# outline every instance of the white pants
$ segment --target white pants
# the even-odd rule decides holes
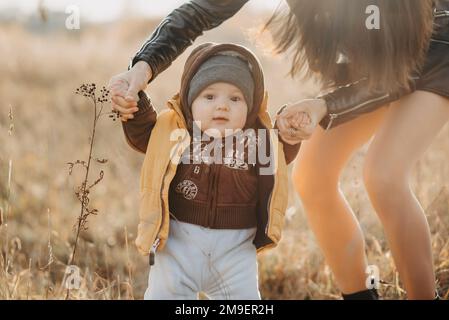
[[[258,273],[256,249],[252,242],[257,228],[236,230],[224,229],[209,229],[197,225],[171,220],[169,235],[166,245],[162,251],[158,251],[155,256],[155,264],[151,267],[147,289],[144,296],[145,300],[157,300],[176,299],[191,300],[198,299],[198,293],[203,292],[211,299],[230,300],[243,299],[259,300],[260,296],[258,288]]]

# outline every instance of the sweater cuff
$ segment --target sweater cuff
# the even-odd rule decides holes
[[[149,111],[152,111],[153,109],[150,98],[148,97],[144,91],[139,91],[138,96],[139,96],[139,100],[137,104],[139,110],[133,114],[136,116],[138,116],[143,114]]]

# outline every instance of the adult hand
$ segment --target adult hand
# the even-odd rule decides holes
[[[310,119],[308,115],[304,112],[299,112],[301,113],[296,113],[288,115],[282,114],[282,113],[276,116],[276,126],[279,130],[279,134],[283,141],[291,145],[294,145],[301,142],[303,140],[297,135],[298,128],[303,127],[309,123]],[[288,106],[284,107],[287,108]]]
[[[320,121],[323,119],[327,112],[326,102],[322,99],[306,99],[293,104],[287,105],[281,113],[277,116],[279,132],[282,139],[289,144],[296,144],[303,140],[309,139]]]
[[[123,122],[125,122],[129,119],[135,118],[134,117],[133,113],[138,112],[137,103],[139,99],[138,92],[145,89],[149,81],[152,77],[152,72],[150,67],[145,61],[139,61],[129,70],[114,76],[110,80],[108,86],[111,94],[112,108],[120,113],[120,117]]]

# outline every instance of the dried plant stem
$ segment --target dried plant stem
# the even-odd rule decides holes
[[[107,163],[107,159],[100,159],[92,157],[98,120],[107,113],[102,113],[104,102],[108,102],[109,91],[104,86],[100,91],[100,96],[96,97],[96,86],[93,82],[92,84],[83,84],[74,92],[88,98],[92,101],[94,109],[94,115],[91,133],[90,137],[89,152],[87,161],[76,160],[75,162],[69,162],[69,176],[72,172],[74,166],[79,165],[84,168],[85,172],[84,178],[80,186],[77,187],[76,195],[81,204],[80,212],[77,220],[78,220],[74,227],[76,234],[72,252],[69,261],[68,266],[72,266],[75,260],[81,231],[83,230],[87,230],[87,219],[90,214],[96,215],[98,213],[97,209],[88,207],[90,201],[89,196],[90,190],[100,182],[103,178],[104,172],[101,170],[98,178],[93,183],[89,184],[89,176],[91,169],[92,160],[93,160],[101,164]],[[70,286],[67,285],[66,295],[65,300],[69,299],[70,290]],[[115,121],[115,116],[111,114],[112,117]]]
[[[89,154],[87,162],[87,165],[84,166],[85,170],[85,176],[81,186],[80,194],[81,206],[80,213],[78,219],[78,223],[76,229],[76,235],[73,250],[68,265],[72,265],[75,260],[75,257],[78,245],[78,242],[81,230],[85,223],[87,216],[90,213],[87,209],[88,201],[87,194],[90,188],[92,187],[100,181],[102,177],[102,171],[100,175],[100,179],[96,180],[92,185],[88,186],[89,176],[91,165],[92,156],[95,138],[97,122],[102,115],[103,103],[102,101],[98,111],[97,99],[94,92],[90,97],[93,103],[94,107],[94,116],[91,135],[90,139]],[[66,301],[69,297],[70,288],[67,288]],[[84,211],[88,211],[86,215]]]
[[[97,115],[97,103],[94,95],[93,101],[94,105],[94,116],[92,132],[90,143],[89,155],[86,170],[85,177],[82,186],[81,195],[82,195],[81,199],[83,200],[85,199],[86,189],[87,184],[90,170],[90,166],[92,157],[92,153],[94,144],[94,140],[96,131],[96,125],[100,115]],[[83,214],[85,210],[85,202],[81,200],[81,206],[80,215],[78,219],[78,222],[76,234],[74,246],[69,265],[71,265],[75,259],[76,250],[83,220],[82,221]],[[101,107],[100,112],[101,112]]]

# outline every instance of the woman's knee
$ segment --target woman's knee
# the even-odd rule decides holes
[[[402,98],[391,106],[385,119],[379,128],[369,149],[366,159],[364,171],[364,177],[366,188],[372,200],[382,204],[392,205],[409,198],[412,194],[409,184],[409,178],[415,164],[425,151],[446,122],[448,118],[447,100],[437,95],[427,92],[417,91]],[[421,110],[423,105],[428,106],[425,113]]]
[[[365,161],[363,173],[364,183],[367,191],[372,201],[378,203],[391,204],[400,199],[399,194],[406,192],[409,188],[408,179],[409,181],[409,171],[406,166],[388,160],[388,155],[384,155],[380,153],[375,153],[377,154],[368,155]]]

